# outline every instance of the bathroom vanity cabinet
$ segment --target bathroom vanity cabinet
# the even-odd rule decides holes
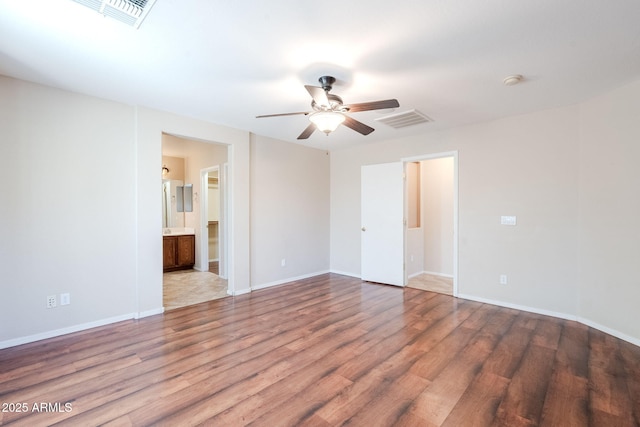
[[[174,236],[163,236],[163,271],[171,271],[175,270],[188,269],[192,268],[195,263],[195,235],[176,235]]]

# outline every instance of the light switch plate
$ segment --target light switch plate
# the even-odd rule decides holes
[[[61,294],[60,295],[60,305],[69,305],[70,303],[70,294],[68,293],[63,293]]]
[[[516,225],[516,216],[501,216],[501,225]]]

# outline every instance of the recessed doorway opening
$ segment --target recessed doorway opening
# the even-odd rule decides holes
[[[227,221],[226,211],[229,197],[227,173],[228,145],[191,139],[167,134],[162,134],[162,144],[163,172],[167,171],[163,177],[163,308],[168,310],[204,302],[230,295],[226,274],[228,258],[226,251]],[[167,194],[167,181],[175,182],[192,187],[192,193],[190,197],[191,209],[176,209],[175,195]],[[167,266],[167,259],[171,259],[171,247],[167,247],[167,243],[174,235],[183,233],[188,236],[193,236],[191,246],[185,248],[186,244],[177,244],[175,265]],[[190,252],[186,255],[179,252]]]
[[[407,223],[405,238],[405,283],[410,287],[456,296],[457,292],[457,220],[458,216],[457,197],[457,152],[430,155],[405,160],[405,204]]]

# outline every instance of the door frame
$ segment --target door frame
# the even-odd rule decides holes
[[[459,285],[458,278],[459,234],[458,224],[459,214],[458,195],[459,197],[458,169],[458,150],[453,151],[428,154],[417,156],[401,158],[406,177],[406,169],[407,163],[417,162],[442,158],[453,157],[453,227],[454,231],[453,244],[453,296],[457,298]],[[408,218],[408,207],[407,182],[405,178],[404,183],[404,217]],[[404,230],[404,251],[406,257],[407,249],[407,228],[405,225]],[[405,283],[408,283],[407,272],[404,268],[404,276]]]
[[[223,165],[218,165],[200,169],[201,190],[200,223],[200,264],[204,271],[208,271],[209,259],[208,228],[208,207],[209,203],[208,190],[208,174],[215,171],[218,173],[218,177],[220,196],[220,215],[218,225],[218,234],[219,242],[218,246],[219,258],[219,277],[226,279],[228,255],[226,252],[227,245],[226,243],[228,222],[226,213],[228,204],[228,185],[226,175],[223,179],[222,175],[226,170]]]

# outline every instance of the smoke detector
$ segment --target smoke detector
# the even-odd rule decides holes
[[[518,75],[513,75],[505,77],[503,81],[504,85],[507,86],[512,86],[521,83],[524,79],[525,78],[521,75],[517,74]]]
[[[72,0],[78,3],[96,11],[105,16],[108,16],[128,25],[132,26],[137,29],[141,24],[156,0]]]

